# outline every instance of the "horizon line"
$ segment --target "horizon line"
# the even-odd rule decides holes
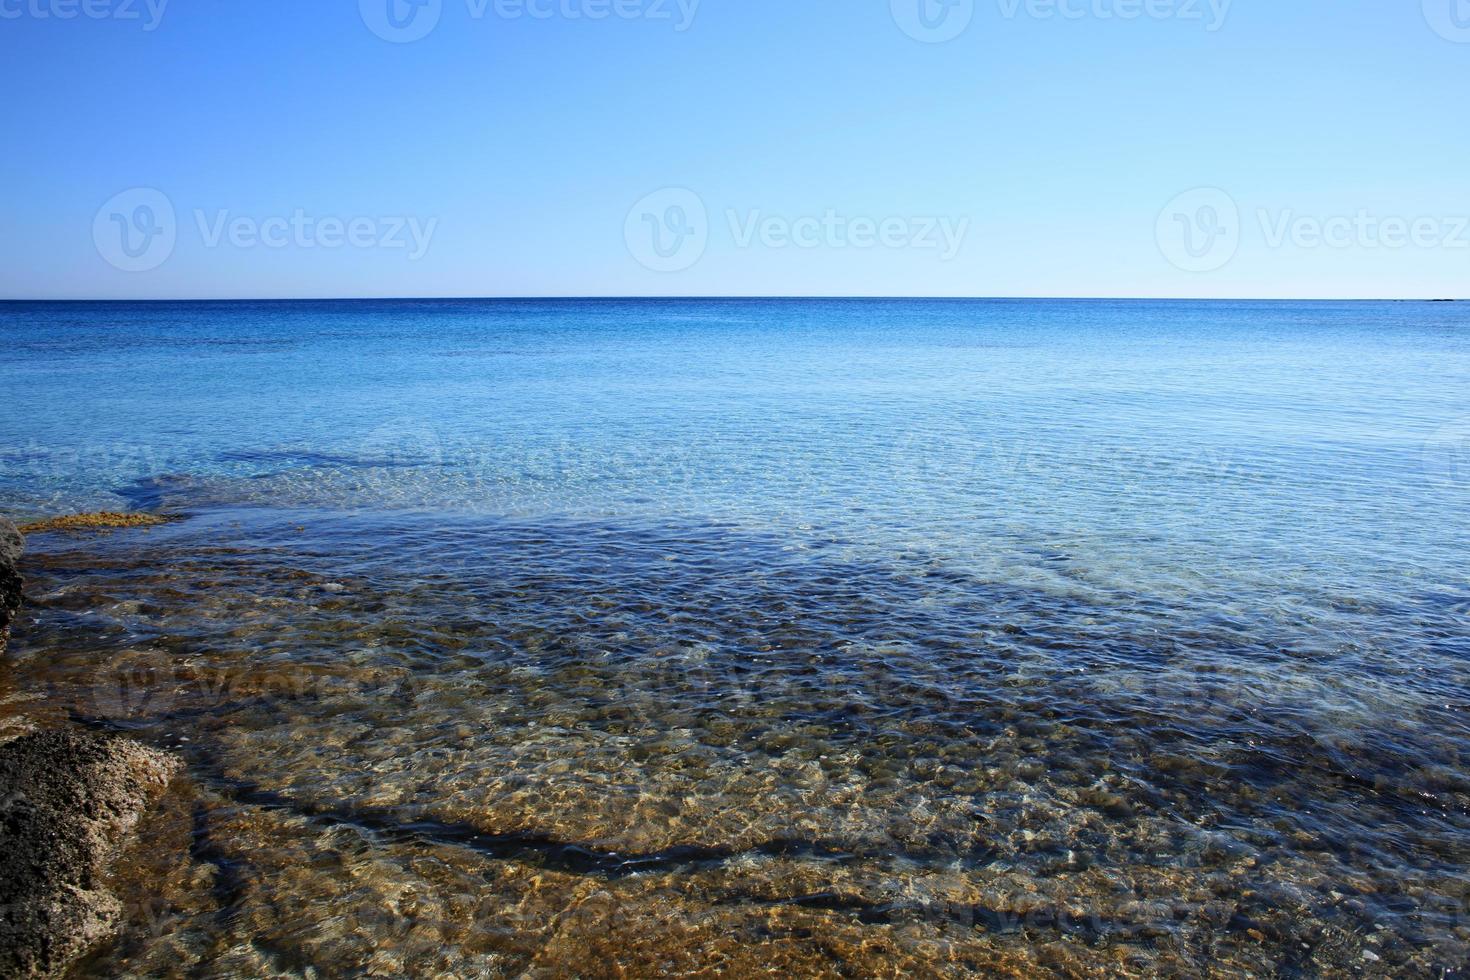
[[[693,294],[684,295],[587,294],[583,295],[482,295],[392,296],[132,297],[0,297],[0,303],[273,303],[308,302],[518,302],[659,301],[679,302],[702,301],[800,301],[833,300],[997,302],[1180,302],[1211,303],[1240,302],[1382,303],[1387,302],[1454,303],[1470,301],[1468,297],[1326,297],[1322,296],[1266,297],[1104,296],[1060,296],[1056,295],[992,296],[824,294],[788,295]]]

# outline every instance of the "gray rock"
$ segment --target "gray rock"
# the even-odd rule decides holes
[[[69,732],[44,732],[24,736],[0,746],[0,921],[0,978],[60,976],[79,957],[116,933],[121,920],[121,905],[104,887],[103,877],[144,812],[157,801],[181,765],[175,758],[126,739]]]
[[[24,551],[25,542],[23,536],[14,523],[4,517],[0,517],[0,561],[14,565],[18,563]]]
[[[0,516],[0,653],[4,652],[8,639],[11,625],[20,607],[23,580],[16,567],[24,550],[24,538],[12,522]]]

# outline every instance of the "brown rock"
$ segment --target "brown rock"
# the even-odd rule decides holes
[[[157,800],[181,765],[173,757],[125,739],[68,732],[43,732],[24,736],[0,746],[0,930],[0,977],[56,977],[90,948],[115,934],[121,918],[121,904],[103,887],[102,876],[122,848],[142,814]]]

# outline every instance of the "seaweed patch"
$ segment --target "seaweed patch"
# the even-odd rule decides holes
[[[160,526],[178,518],[146,513],[96,512],[61,516],[30,523],[20,527],[20,531],[25,535],[52,532],[123,529]]]

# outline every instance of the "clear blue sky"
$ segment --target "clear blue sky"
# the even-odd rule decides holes
[[[157,18],[144,0],[0,0],[0,75],[5,153],[0,154],[0,298],[84,297],[777,294],[1345,297],[1470,295],[1470,139],[1470,4],[1456,0],[1240,0],[1219,15],[1208,0],[1061,0],[1055,5],[975,0],[973,11],[928,0],[929,35],[912,0],[701,0],[687,26],[678,0],[531,0],[551,17],[532,17],[513,0],[436,0],[420,11],[404,0],[170,1]],[[695,231],[667,258],[648,248],[654,226]],[[163,217],[135,188],[156,189],[175,213],[171,236],[159,237]],[[433,28],[409,43],[387,41],[389,4],[409,32]],[[356,223],[357,242],[334,244],[330,219]],[[1313,222],[1337,237],[1330,247],[1313,238]],[[125,230],[139,258],[116,251]],[[670,209],[693,199],[701,216]]]

